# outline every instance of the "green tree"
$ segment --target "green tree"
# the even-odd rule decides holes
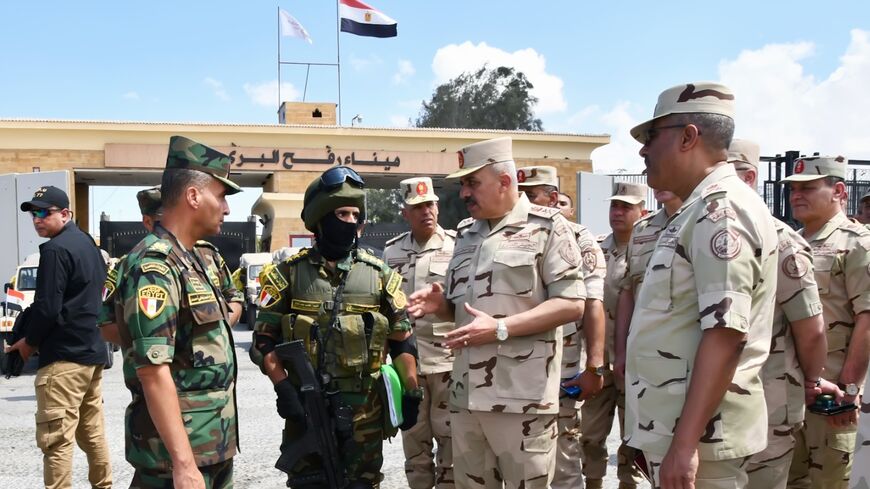
[[[403,222],[401,215],[402,200],[400,191],[397,189],[372,189],[366,189],[366,201],[367,221],[374,224]]]
[[[461,128],[542,131],[543,127],[540,119],[534,118],[533,107],[539,100],[529,93],[533,87],[524,74],[508,67],[499,67],[493,70],[484,67],[473,73],[465,73],[437,87],[429,102],[424,101],[422,111],[416,122],[417,127]]]
[[[437,87],[429,101],[424,101],[421,112],[416,121],[417,127],[543,131],[542,121],[534,117],[533,108],[539,99],[529,94],[533,87],[523,73],[508,67],[489,68],[483,67],[475,72],[462,74]],[[445,228],[454,229],[459,222],[469,216],[464,203],[459,197],[457,183],[444,180],[437,185],[436,192],[440,199],[439,205],[440,211],[439,222]]]

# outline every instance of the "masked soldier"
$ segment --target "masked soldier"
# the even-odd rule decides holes
[[[581,365],[601,365],[604,360],[604,293],[605,261],[604,256],[593,235],[587,228],[572,221],[566,216],[569,227],[573,230],[580,248],[583,265],[583,279],[587,293],[582,321],[563,324],[563,353],[561,371],[564,386],[575,384],[581,389],[579,396],[571,396],[566,389],[560,393],[559,402],[558,430],[556,465],[552,487],[556,489],[581,487],[583,483],[581,437],[581,417],[580,410],[583,400],[597,395],[603,385],[603,378],[598,369],[581,370]],[[524,192],[531,203],[547,207],[559,208],[564,216],[566,207],[560,206],[564,193],[560,195],[556,168],[549,166],[534,166],[517,169],[517,180],[519,189]],[[580,334],[582,330],[585,341],[581,341]],[[579,374],[580,378],[569,382]]]
[[[277,394],[277,411],[286,420],[282,450],[292,450],[306,430],[321,428],[308,426],[295,380],[299,373],[278,358],[275,346],[285,342],[299,339],[305,342],[311,363],[323,380],[323,391],[335,394],[331,402],[341,460],[332,462],[342,464],[349,488],[376,488],[382,477],[382,441],[396,433],[395,426],[389,426],[391,406],[385,398],[380,370],[388,348],[396,364],[413,366],[414,372],[400,372],[406,392],[402,408],[419,400],[415,362],[397,362],[397,358],[414,354],[408,341],[410,325],[404,310],[407,300],[402,288],[402,277],[379,259],[357,246],[358,229],[365,219],[364,180],[351,168],[340,166],[326,171],[309,185],[305,193],[302,217],[306,228],[315,235],[315,246],[302,251],[260,274],[262,289],[251,355],[272,381]],[[312,483],[323,471],[323,464],[317,457],[305,457],[287,469],[291,488],[325,487],[322,482]],[[353,427],[338,429],[351,418]]]
[[[172,136],[161,187],[163,213],[160,223],[129,253],[118,271],[116,314],[124,359],[125,382],[133,397],[126,411],[126,458],[135,469],[131,488],[197,487],[220,488],[232,487],[233,457],[236,453],[238,436],[235,391],[237,367],[229,321],[229,307],[207,264],[194,250],[198,239],[219,233],[224,217],[230,212],[224,196],[241,191],[229,178],[230,158],[214,149],[180,136]]]
[[[410,489],[454,488],[452,468],[453,463],[449,417],[449,384],[453,361],[452,352],[443,346],[444,335],[454,327],[453,322],[443,322],[432,314],[413,321],[414,333],[419,356],[418,380],[424,393],[417,422],[413,427],[402,433],[406,475]],[[435,194],[431,179],[427,177],[404,179],[399,184],[403,197],[402,215],[411,230],[388,241],[384,254],[387,264],[402,275],[405,293],[409,294],[436,281],[443,282],[453,250],[455,231],[445,230],[438,225],[438,198]],[[433,464],[434,439],[438,444]]]
[[[796,160],[792,175],[783,180],[789,187],[789,201],[795,218],[805,225],[799,232],[812,248],[815,277],[822,305],[822,314],[827,336],[827,356],[821,376],[823,380],[838,384],[845,393],[843,401],[860,403],[864,381],[870,359],[870,251],[870,230],[846,217],[840,205],[846,194],[845,180],[849,161],[842,157],[813,157]],[[856,439],[857,411],[852,411],[829,417],[807,412],[804,428],[797,431],[794,457],[789,476],[789,487],[807,487],[833,489],[847,487]]]

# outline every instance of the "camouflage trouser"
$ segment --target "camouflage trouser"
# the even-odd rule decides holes
[[[153,469],[138,468],[134,466],[134,474],[131,482],[130,489],[171,489],[174,487],[171,472],[165,472]],[[232,458],[224,462],[202,467],[198,467],[204,478],[206,489],[233,489],[233,460]]]
[[[402,432],[403,448],[406,459],[405,464],[405,471],[410,489],[430,489],[434,487],[441,489],[450,489],[454,488],[453,477],[453,468],[452,443],[450,427],[449,390],[450,371],[441,373],[418,376],[419,384],[424,388],[424,398],[420,405],[417,423],[409,430]],[[437,454],[433,463],[433,437],[437,444]]]
[[[847,488],[852,464],[852,457],[855,446],[857,427],[853,426],[846,429],[828,427],[826,417],[807,412],[804,428],[795,433],[796,442],[793,461],[789,474],[789,488],[820,488],[830,489]]]
[[[767,435],[768,445],[763,451],[752,456],[747,467],[749,479],[748,489],[785,489],[788,482],[788,475],[794,453],[795,443],[794,432],[799,429],[801,425],[791,426],[777,425],[779,426],[769,426]]]
[[[747,487],[748,481],[746,470],[748,463],[748,456],[743,458],[713,461],[700,460],[694,484],[695,489],[743,489]],[[652,488],[657,489],[661,488],[659,468],[664,457],[659,455],[643,452],[647,462],[647,469],[652,479]]]
[[[861,412],[859,415],[859,424],[856,442],[855,451],[853,455],[853,466],[851,471],[849,489],[870,489],[870,439],[868,439],[870,424],[870,416],[864,411],[868,405],[862,403]],[[865,385],[865,393],[869,387]],[[865,394],[864,399],[869,399]]]
[[[585,400],[581,410],[581,420],[582,432],[581,439],[583,458],[583,472],[587,481],[603,479],[606,473],[608,458],[606,440],[613,426],[615,412],[618,413],[620,435],[624,436],[624,424],[625,400],[624,391],[620,392],[615,385],[612,372],[607,372],[604,377],[604,387],[600,393],[593,398]],[[622,442],[617,451],[617,476],[623,487],[640,484],[644,479],[634,464],[635,450]]]
[[[340,393],[339,397],[341,402],[351,407],[353,411],[353,425],[352,442],[348,441],[343,444],[339,439],[339,448],[347,479],[351,481],[361,480],[370,482],[376,487],[382,478],[381,469],[383,462],[382,448],[384,435],[383,405],[376,388],[372,388],[368,392],[360,394],[352,393]],[[300,460],[293,469],[293,473],[308,473],[320,470],[320,463],[317,456],[311,456]],[[293,443],[299,430],[292,422],[286,421],[283,443]]]
[[[43,453],[43,475],[45,488],[66,488],[72,485],[73,451],[75,442],[85,452],[88,462],[88,480],[93,488],[112,488],[112,475],[109,451],[104,429],[103,400],[101,392],[102,366],[86,365],[65,361],[56,361],[39,369],[34,380],[37,407],[36,418],[36,444]]]
[[[555,467],[557,414],[532,415],[461,410],[451,412],[451,426],[453,431],[454,473],[456,487],[460,489],[518,489],[546,489],[550,487]]]
[[[560,410],[557,421],[558,436],[555,472],[552,484],[552,489],[583,489],[582,464],[581,460],[582,454],[580,439],[581,429],[580,409],[577,407],[578,401],[563,396],[560,400]]]

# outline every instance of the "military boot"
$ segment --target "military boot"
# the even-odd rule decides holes
[[[586,479],[585,482],[585,488],[588,489],[603,489],[603,480],[601,479]]]

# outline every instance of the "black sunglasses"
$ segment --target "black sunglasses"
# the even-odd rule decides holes
[[[33,209],[29,211],[33,218],[45,219],[46,217],[54,212],[58,212],[62,209],[52,208],[47,209]]]
[[[681,129],[686,127],[690,124],[675,124],[671,125],[667,125],[656,127],[651,128],[647,130],[645,136],[646,136],[644,144],[649,144],[662,130],[679,128]],[[701,131],[698,129],[698,135],[701,136]]]

